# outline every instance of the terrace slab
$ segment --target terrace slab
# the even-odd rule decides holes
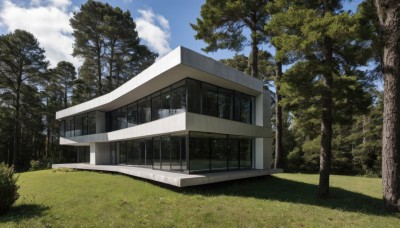
[[[274,169],[262,170],[258,169],[230,171],[222,172],[199,174],[190,174],[171,172],[131,166],[105,165],[92,165],[84,163],[69,163],[65,164],[53,164],[52,169],[63,168],[68,168],[82,170],[89,170],[111,172],[120,173],[132,176],[150,180],[178,187],[184,187],[208,184],[219,182],[241,179],[268,175],[283,172],[283,169]]]

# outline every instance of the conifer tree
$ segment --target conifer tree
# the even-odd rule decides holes
[[[287,56],[296,57],[297,62],[284,76],[285,80],[292,81],[291,86],[283,89],[287,93],[286,104],[296,108],[297,114],[306,115],[312,114],[307,118],[316,119],[320,124],[320,178],[317,197],[324,198],[329,195],[329,179],[332,156],[332,126],[334,119],[334,109],[340,105],[346,106],[346,102],[341,103],[340,99],[335,100],[335,96],[343,95],[348,96],[352,93],[363,93],[356,69],[357,66],[365,64],[368,59],[362,43],[357,41],[358,24],[356,18],[341,10],[341,1],[311,1],[305,0],[292,2],[283,12],[275,14],[269,23],[272,28],[277,27],[285,33],[279,33],[271,39],[272,44],[281,52]],[[368,97],[358,96],[361,102],[368,102]]]
[[[9,91],[12,95],[13,102],[12,105],[14,110],[13,113],[14,124],[13,128],[13,157],[12,164],[16,167],[18,167],[18,156],[20,153],[21,111],[21,107],[23,104],[24,95],[23,91],[24,87],[28,87],[42,81],[49,62],[45,61],[44,50],[38,46],[39,44],[35,37],[30,33],[22,30],[16,30],[10,34],[2,35],[0,38],[0,83],[1,87]]]
[[[375,0],[375,6],[379,21],[379,28],[381,33],[383,46],[382,66],[384,77],[384,99],[383,122],[382,149],[382,170],[383,196],[386,209],[390,211],[400,211],[400,122],[400,4],[398,0]]]

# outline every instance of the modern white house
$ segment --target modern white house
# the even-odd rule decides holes
[[[183,47],[178,47],[138,75],[108,94],[57,112],[56,117],[61,123],[61,133],[60,144],[78,147],[78,164],[55,164],[53,168],[62,167],[119,172],[178,186],[196,185],[270,174],[276,171],[271,170],[272,145],[270,118],[270,94],[263,86],[263,82],[214,60]]]

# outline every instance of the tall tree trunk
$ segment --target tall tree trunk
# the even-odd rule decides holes
[[[332,42],[329,37],[325,37],[324,44],[324,87],[322,99],[322,105],[321,128],[321,137],[320,160],[320,168],[319,172],[320,174],[318,192],[318,198],[325,198],[329,196],[329,187],[331,156],[332,127],[332,89],[333,85],[332,52]]]
[[[19,144],[20,136],[19,138],[20,128],[19,118],[20,106],[20,92],[22,80],[22,75],[20,74],[17,80],[16,96],[15,105],[14,125],[13,134],[13,161],[12,163],[14,167],[17,167],[17,163],[18,159],[17,158],[19,150]]]
[[[65,77],[64,81],[65,81],[64,96],[64,108],[67,108],[68,104],[68,79],[66,75],[68,74],[65,71],[64,73]]]
[[[102,85],[102,76],[101,59],[101,46],[98,42],[97,46],[97,71],[98,75],[97,88],[97,96],[101,96],[103,94]],[[97,41],[99,42],[101,41]]]
[[[282,107],[279,103],[281,100],[280,87],[280,83],[282,76],[282,62],[277,60],[276,65],[276,74],[275,78],[276,98],[275,96],[276,102],[276,106],[275,104],[276,112],[276,125],[275,146],[275,160],[274,167],[275,169],[280,168],[282,168],[282,143],[283,145],[282,138]]]
[[[251,52],[252,56],[251,65],[251,75],[256,78],[258,78],[259,74],[258,69],[258,44],[257,35],[256,31],[252,31],[252,36],[251,34],[252,39],[251,44]]]
[[[400,211],[400,19],[399,17],[400,5],[397,0],[375,0],[375,4],[380,24],[380,28],[383,36],[383,42],[384,46],[383,53],[384,92],[383,128],[382,141],[382,184],[384,205],[386,210],[391,211]]]
[[[109,62],[109,77],[108,75],[109,83],[109,92],[113,90],[114,89],[112,85],[113,68],[114,52],[114,47],[115,43],[114,42],[111,44],[111,48]]]

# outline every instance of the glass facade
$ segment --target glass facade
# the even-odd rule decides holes
[[[110,160],[113,165],[129,165],[168,171],[187,171],[186,163],[186,143],[187,137],[184,135],[167,135],[150,138],[117,142],[110,143]]]
[[[130,104],[109,112],[105,114],[106,130],[108,132],[126,128],[134,126],[163,118],[186,111],[251,124],[255,121],[253,119],[255,98],[250,95],[220,87],[189,78],[187,78]],[[61,121],[60,132],[61,137],[71,137],[94,134],[96,133],[96,126],[95,111],[67,118]]]
[[[252,169],[253,148],[254,140],[255,139],[251,138],[227,135],[194,132],[190,132],[189,139],[189,167],[190,173],[224,171],[242,169]]]
[[[220,134],[193,132],[177,135],[173,134],[141,139],[116,142],[110,143],[110,160],[113,165],[129,165],[150,168],[160,170],[195,173],[247,169],[251,169],[253,164],[254,138]],[[250,124],[254,123],[254,110],[255,98],[247,94],[213,85],[189,78],[180,81],[120,108],[105,113],[105,124],[107,132],[126,128],[153,121],[184,112],[190,112]],[[71,137],[94,134],[96,133],[96,112],[87,113],[67,118],[61,121],[60,131],[62,137]],[[89,162],[89,150],[85,152],[78,152],[78,161]]]
[[[128,105],[110,112],[112,125],[111,131],[117,130],[156,120],[187,111],[190,112],[252,124],[253,122],[252,118],[254,111],[254,97],[246,94],[213,85],[193,79],[187,78]]]
[[[61,121],[60,122],[61,126],[60,127],[60,136],[63,137],[72,137],[86,135],[95,134],[96,132],[96,113],[94,112],[91,112],[83,114],[67,118]]]
[[[211,172],[244,169],[252,169],[253,147],[253,138],[242,137],[229,135],[194,132],[188,134],[166,135],[149,138],[117,142],[110,143],[110,159],[112,164],[117,165],[129,165],[155,169],[158,170],[197,173]]]
[[[77,162],[80,163],[89,163],[90,161],[90,147],[86,146],[79,146],[81,147],[77,147]]]

